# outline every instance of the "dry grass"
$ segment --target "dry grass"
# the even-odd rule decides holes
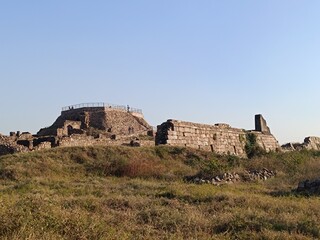
[[[7,239],[316,239],[320,238],[320,200],[317,196],[305,197],[291,192],[301,178],[317,177],[320,168],[318,152],[305,152],[286,154],[271,154],[248,161],[230,157],[220,157],[213,154],[186,149],[161,147],[155,148],[97,147],[93,148],[63,148],[40,152],[0,157],[0,239]],[[216,172],[236,169],[257,168],[268,167],[279,172],[278,177],[269,181],[220,186],[187,184],[182,181],[183,176],[195,174],[199,172]]]

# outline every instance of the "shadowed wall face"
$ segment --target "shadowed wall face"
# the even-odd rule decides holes
[[[271,132],[268,126],[267,127],[267,123],[266,121],[261,114],[257,114],[256,116],[255,114],[255,131],[261,132],[265,134],[271,134]]]

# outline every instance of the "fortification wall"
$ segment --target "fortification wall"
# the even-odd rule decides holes
[[[247,140],[247,131],[240,129],[233,128],[226,124],[221,124],[209,125],[173,120],[168,120],[168,121],[158,126],[156,137],[156,145],[163,144],[195,148],[215,152],[219,154],[229,154],[241,157],[246,157],[245,147]],[[261,147],[267,151],[274,151],[280,148],[276,139],[270,134],[264,134],[260,132],[250,131],[252,133],[256,135],[257,142]]]
[[[259,132],[255,131],[251,131],[252,134],[253,132],[256,136],[256,140],[259,146],[263,148],[264,150],[268,152],[273,151],[277,151],[281,149],[281,148],[278,142],[275,137],[271,134],[266,134]]]
[[[173,120],[168,120],[168,121],[157,127],[156,144],[165,144],[175,146],[181,146],[195,148],[204,150],[209,151],[213,151],[217,153],[224,154],[230,154],[237,155],[242,157],[246,156],[244,151],[245,141],[245,133],[238,129],[232,128],[228,125],[224,124],[210,125],[200,124],[188,122]]]
[[[107,130],[111,132],[112,133],[123,135],[142,133],[147,131],[151,128],[150,126],[144,119],[130,113],[118,110],[108,109],[107,107],[106,112],[106,119],[105,121]]]

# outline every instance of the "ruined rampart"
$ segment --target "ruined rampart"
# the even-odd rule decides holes
[[[16,139],[11,137],[7,136],[0,135],[0,155],[11,154],[19,152],[27,152],[29,149],[26,147],[22,145],[19,145],[16,141]]]
[[[256,131],[246,131],[242,129],[233,128],[226,124],[222,124],[208,125],[175,120],[168,120],[157,127],[156,141],[156,145],[163,144],[174,146],[179,146],[188,147],[210,151],[220,154],[229,154],[243,157],[247,157],[245,149],[249,132],[250,133],[256,135],[256,143],[266,151],[275,151],[280,148],[278,143],[274,136],[269,133],[265,133]]]
[[[217,124],[213,125],[203,124],[174,120],[169,120],[158,126],[155,141],[153,141],[153,128],[145,121],[141,110],[123,106],[113,105],[100,103],[96,104],[82,104],[70,106],[63,108],[61,114],[50,127],[41,129],[36,136],[29,133],[12,132],[9,137],[2,137],[2,144],[0,140],[0,155],[21,151],[31,151],[55,147],[109,145],[149,146],[163,144],[174,146],[190,147],[207,151],[215,152],[219,154],[228,154],[243,157],[247,157],[246,147],[248,143],[252,144],[252,135],[254,135],[254,144],[259,146],[267,152],[280,149],[278,142],[271,133],[269,128],[266,122],[261,115],[255,115],[255,130],[248,131],[232,127],[227,124]],[[312,138],[306,144],[306,148],[309,147],[313,149],[320,148],[320,140]]]
[[[303,143],[288,143],[281,146],[284,151],[289,151],[302,150],[304,149],[309,150],[313,150],[320,151],[320,137],[310,136],[304,139]]]
[[[128,106],[128,110],[124,107],[111,105],[97,106],[93,105],[91,108],[87,105],[75,105],[67,108],[63,108],[61,114],[54,123],[50,127],[42,129],[36,134],[40,136],[47,136],[51,135],[58,136],[67,136],[76,133],[80,134],[82,132],[74,130],[82,130],[95,129],[118,135],[127,135],[140,133],[144,133],[153,128],[144,120],[142,112],[136,109],[132,110]]]

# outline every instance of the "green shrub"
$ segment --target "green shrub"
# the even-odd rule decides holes
[[[255,156],[260,156],[264,154],[265,154],[265,150],[261,148],[258,144],[256,139],[256,135],[252,133],[247,133],[246,136],[246,141],[245,150],[247,155],[249,159],[254,157]]]

